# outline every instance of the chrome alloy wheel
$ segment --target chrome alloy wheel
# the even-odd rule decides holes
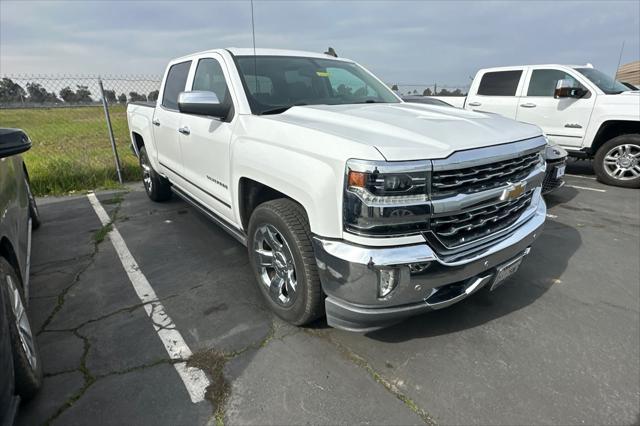
[[[255,262],[259,269],[260,284],[265,286],[271,299],[277,304],[286,307],[291,305],[295,302],[297,282],[295,267],[292,253],[286,241],[282,235],[273,225],[266,224],[257,228],[255,232],[253,252],[255,257]]]
[[[9,299],[16,323],[16,326],[21,344],[32,370],[36,370],[37,364],[37,360],[34,342],[34,338],[23,302],[17,287],[10,276],[6,276],[6,280],[8,285]]]
[[[147,192],[151,194],[153,187],[153,183],[151,175],[152,170],[148,159],[146,155],[142,155],[141,158],[141,165],[143,173],[143,183]]]
[[[604,169],[609,176],[617,180],[631,180],[640,177],[640,146],[633,144],[623,144],[615,147],[608,151],[605,156],[603,162]]]

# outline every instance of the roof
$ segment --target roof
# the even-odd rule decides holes
[[[573,64],[524,64],[522,65],[517,65],[497,67],[485,68],[481,69],[484,71],[489,70],[509,70],[518,68],[529,67],[557,67],[580,68],[593,68],[592,64],[585,64],[579,65]]]
[[[255,49],[251,48],[242,48],[230,47],[232,48],[220,49],[213,49],[189,54],[177,59],[187,58],[195,55],[213,52],[219,52],[223,50],[227,50],[236,56],[253,56],[254,54],[258,56],[284,56],[307,57],[323,59],[328,59],[346,61],[351,62],[351,60],[344,58],[336,58],[333,56],[321,53],[315,52],[291,50],[280,49],[258,48]]]

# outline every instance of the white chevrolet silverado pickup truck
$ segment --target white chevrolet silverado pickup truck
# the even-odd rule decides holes
[[[484,287],[493,289],[514,273],[541,231],[547,210],[540,193],[545,167],[545,139],[540,128],[491,114],[402,102],[386,85],[352,60],[305,52],[257,49],[217,49],[174,59],[167,67],[156,105],[130,103],[127,110],[132,146],[140,161],[145,189],[152,201],[163,201],[176,193],[245,244],[259,288],[274,313],[294,324],[303,325],[326,313],[328,325],[345,329],[365,331],[385,326],[415,314],[452,305]]]
[[[640,91],[633,90],[589,65],[565,65],[549,64],[481,69],[476,75],[466,97],[435,97],[457,107],[471,110],[496,113],[520,121],[534,124],[542,128],[548,138],[568,151],[573,156],[581,158],[593,158],[596,175],[601,182],[622,187],[640,188]]]

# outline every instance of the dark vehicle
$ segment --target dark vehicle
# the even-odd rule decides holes
[[[542,188],[542,193],[547,194],[563,186],[565,182],[563,178],[565,172],[568,155],[568,152],[556,144],[550,141],[549,140],[545,150],[546,164],[546,170]]]
[[[439,99],[433,98],[426,96],[406,96],[401,99],[406,102],[427,104],[440,106],[444,106],[453,107],[453,105]]]
[[[42,368],[36,345],[35,337],[31,329],[26,309],[28,294],[31,237],[31,229],[40,226],[38,210],[30,189],[27,169],[20,154],[31,148],[31,141],[25,133],[18,129],[0,129],[0,425],[12,425],[20,399],[28,399],[36,393],[42,382]]]

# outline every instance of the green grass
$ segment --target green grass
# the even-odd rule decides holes
[[[0,109],[0,126],[21,128],[27,132],[33,143],[32,149],[23,155],[29,171],[33,191],[37,195],[56,195],[79,191],[119,187],[115,165],[102,106],[88,107],[27,109]],[[121,105],[110,107],[110,116],[122,167],[123,179],[127,181],[139,179],[139,170],[137,160],[129,148],[130,143],[126,119],[126,107]]]

